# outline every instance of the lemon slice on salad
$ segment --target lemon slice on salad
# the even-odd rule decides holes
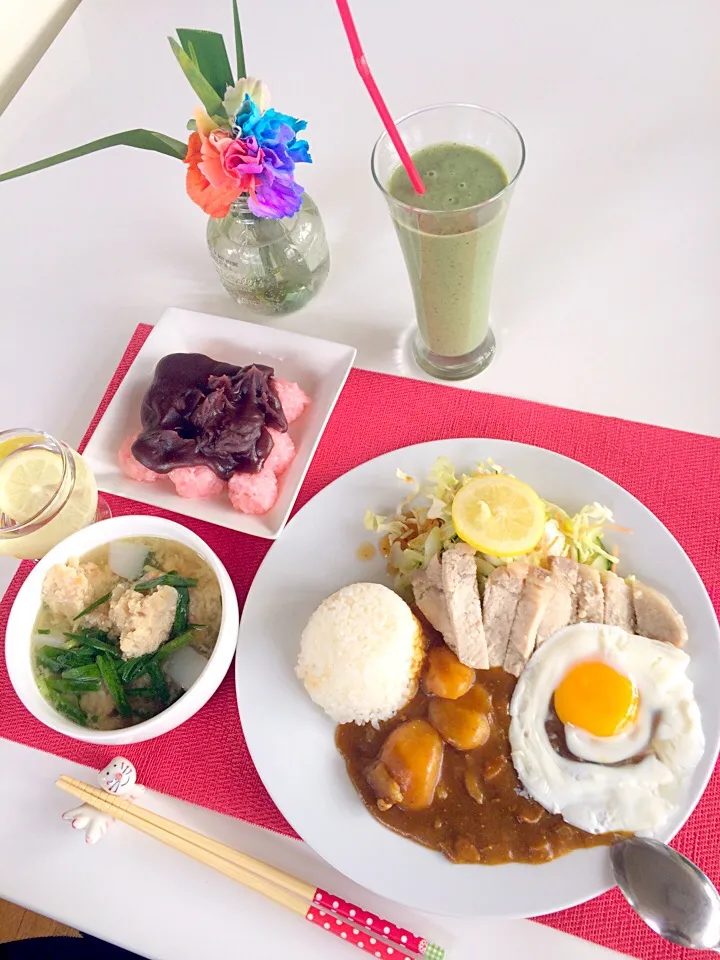
[[[512,477],[499,474],[478,477],[471,480],[456,493],[452,505],[452,520],[459,537],[480,552],[499,557],[513,557],[527,553],[537,545],[543,534],[546,521],[544,505],[537,494],[526,484]]]

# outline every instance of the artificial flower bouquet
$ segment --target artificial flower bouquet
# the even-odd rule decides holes
[[[109,136],[0,175],[0,182],[120,144],[155,151],[183,160],[187,165],[186,187],[189,197],[213,218],[225,218],[234,201],[246,193],[248,210],[257,217],[277,219],[295,216],[302,204],[304,188],[295,181],[295,164],[311,162],[307,140],[296,137],[306,126],[306,122],[272,109],[268,89],[261,80],[246,77],[245,63],[237,0],[233,0],[237,80],[233,73],[224,39],[220,33],[200,30],[178,29],[178,40],[169,37],[172,50],[201,103],[188,124],[190,135],[187,143],[154,131],[135,129]]]

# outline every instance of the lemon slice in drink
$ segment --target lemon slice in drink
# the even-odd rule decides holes
[[[10,438],[0,442],[0,462],[16,449],[34,442],[41,442],[43,438],[36,435],[27,435]]]
[[[47,506],[60,485],[62,478],[63,461],[61,456],[44,449],[30,449],[5,458],[0,464],[0,510],[16,523],[23,523],[43,511]]]
[[[542,537],[546,521],[543,503],[536,493],[526,484],[514,478],[502,475],[488,475],[472,479],[457,492],[452,505],[452,519],[458,536],[480,552],[499,557],[519,556],[533,549]]]
[[[94,521],[97,509],[97,486],[92,472],[79,454],[71,451],[75,466],[75,482],[72,486],[69,470],[63,481],[63,457],[59,454],[40,447],[24,450],[17,450],[0,462],[0,512],[15,524],[21,524],[37,516],[37,523],[43,525],[23,535],[0,541],[0,553],[7,553],[20,558],[38,558],[70,534]],[[61,503],[65,504],[56,512]]]

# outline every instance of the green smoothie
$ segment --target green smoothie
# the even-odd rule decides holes
[[[393,198],[420,210],[416,212],[391,204],[391,210],[410,276],[421,337],[429,351],[438,357],[458,358],[470,354],[481,346],[489,331],[489,307],[493,270],[507,204],[502,198],[483,207],[476,206],[497,196],[508,184],[507,175],[497,160],[480,148],[462,143],[444,142],[426,147],[414,153],[412,158],[426,187],[425,195],[417,195],[402,165],[393,172],[387,188]]]

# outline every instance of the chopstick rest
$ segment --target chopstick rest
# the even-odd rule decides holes
[[[137,782],[137,773],[133,764],[124,757],[117,756],[97,775],[99,785],[105,792],[134,801],[144,793],[145,788]],[[71,822],[74,829],[84,830],[86,843],[93,844],[103,837],[114,821],[112,816],[86,802],[62,814],[62,818]]]

